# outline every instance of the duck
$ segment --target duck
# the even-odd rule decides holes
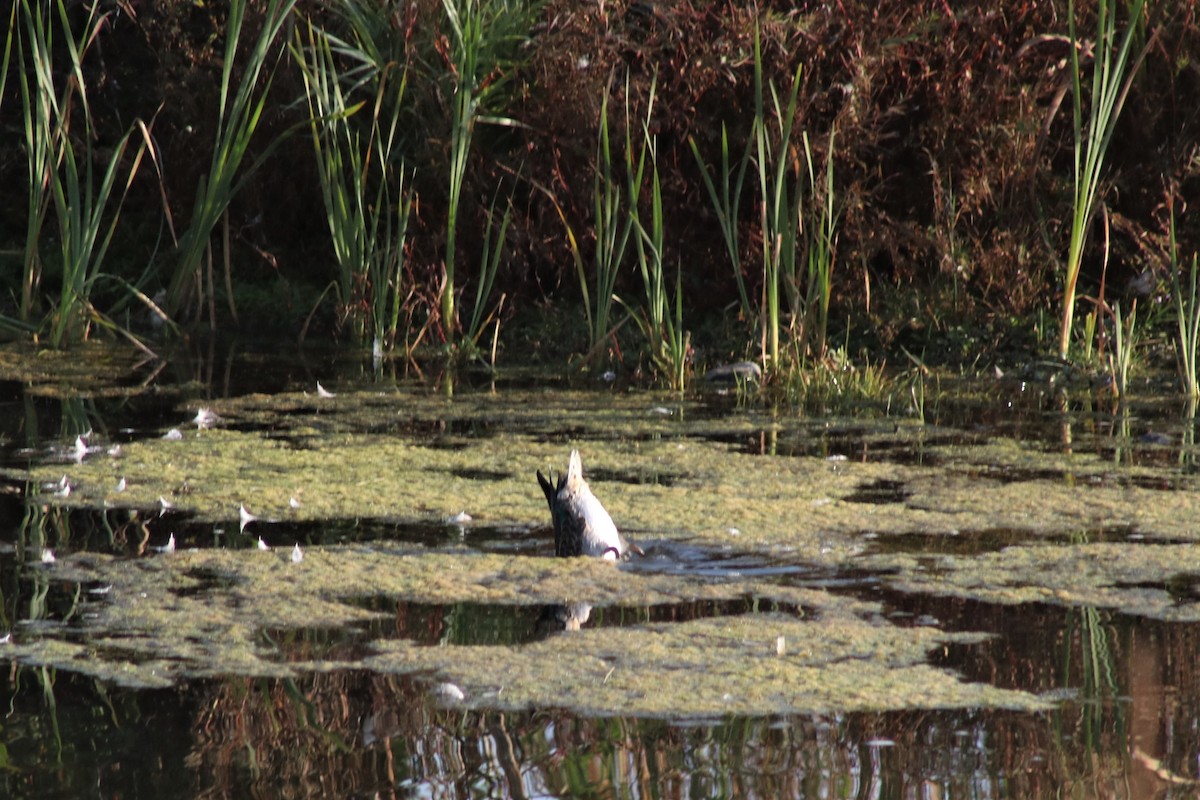
[[[559,475],[556,484],[537,470],[537,478],[550,508],[555,535],[555,554],[560,557],[591,556],[614,562],[628,558],[631,553],[645,555],[641,548],[627,541],[619,532],[611,517],[600,501],[592,492],[582,473],[581,455],[577,449],[571,451],[566,475]]]

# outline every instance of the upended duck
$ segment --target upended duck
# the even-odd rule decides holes
[[[555,554],[560,557],[595,556],[614,562],[625,558],[632,552],[644,556],[642,549],[628,542],[618,531],[608,512],[592,492],[582,475],[581,457],[578,450],[572,450],[566,475],[560,475],[555,485],[538,470],[537,478],[547,500],[551,512],[555,538]]]

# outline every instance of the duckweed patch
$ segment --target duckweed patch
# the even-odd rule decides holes
[[[1069,607],[1097,607],[1170,622],[1200,622],[1200,596],[1179,588],[1192,586],[1200,569],[1200,544],[1155,544],[1143,541],[1088,543],[1083,533],[1078,543],[1018,545],[965,557],[946,553],[929,558],[914,554],[876,555],[863,560],[869,568],[889,571],[888,585],[901,592],[963,597],[995,604],[1045,603]]]
[[[876,605],[811,590],[752,581],[698,582],[677,576],[622,571],[602,561],[415,551],[381,547],[312,548],[298,564],[280,552],[190,550],[133,560],[81,552],[53,566],[53,580],[108,587],[102,595],[91,596],[69,640],[52,630],[7,645],[6,656],[21,663],[65,668],[131,686],[157,687],[185,678],[236,675],[276,677],[359,667],[381,672],[433,674],[462,686],[472,704],[509,708],[564,706],[587,713],[688,716],[713,714],[989,705],[1025,709],[1045,707],[1035,696],[960,681],[953,673],[924,664],[927,652],[946,642],[973,642],[979,637],[928,630],[906,631],[881,622]],[[484,646],[445,629],[446,616],[426,614],[414,629],[387,629],[387,620],[414,611],[411,602],[489,610],[497,619],[535,621],[542,608],[585,599],[602,624],[559,635],[498,637]],[[357,600],[365,594],[396,600],[393,609]],[[503,608],[530,609],[513,616]]]

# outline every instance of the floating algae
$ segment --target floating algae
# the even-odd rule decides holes
[[[158,510],[164,501],[233,539],[243,503],[259,516],[246,535],[271,537],[272,525],[298,532],[330,520],[370,519],[374,530],[395,529],[395,541],[326,548],[304,541],[304,560],[293,564],[286,551],[181,551],[133,560],[72,551],[73,539],[49,525],[39,533],[60,558],[43,572],[52,580],[107,590],[87,597],[69,626],[21,629],[5,655],[25,663],[50,664],[127,683],[156,686],[199,675],[284,676],[350,668],[435,675],[462,687],[466,705],[511,708],[564,704],[591,713],[679,715],[982,705],[1041,708],[1038,697],[963,682],[925,663],[925,654],[943,642],[971,641],[970,635],[896,627],[878,619],[878,609],[821,591],[780,585],[804,571],[871,573],[906,591],[979,597],[995,602],[1045,601],[1108,606],[1168,619],[1194,618],[1190,590],[1162,586],[1191,562],[1196,493],[1155,488],[1161,467],[1119,465],[1094,453],[1048,452],[1024,444],[894,423],[847,426],[825,439],[813,423],[786,422],[760,410],[713,416],[696,403],[671,401],[670,414],[655,413],[663,399],[645,394],[526,390],[441,396],[416,387],[340,388],[334,398],[299,392],[213,401],[220,422],[210,430],[187,426],[197,408],[178,409],[181,438],[129,441],[115,457],[104,449],[78,463],[5,469],[5,475],[29,487],[29,506]],[[719,557],[733,551],[796,565],[797,570],[741,579],[734,570],[615,569],[609,564],[474,552],[469,530],[514,531],[514,539],[547,531],[548,516],[533,474],[560,463],[573,445],[581,448],[616,525],[657,554],[684,546]],[[748,598],[767,600],[770,611],[601,627],[483,647],[448,637],[432,648],[387,629],[363,598],[523,609],[577,602],[605,611],[704,600],[720,603]],[[1169,545],[1110,541],[1111,551],[1074,549],[1062,531],[1118,528]],[[993,536],[998,529],[1023,531],[1018,547],[936,549],[937,537]],[[406,542],[404,532],[461,519],[459,539]],[[935,552],[915,554],[870,546],[872,541],[919,533]],[[872,453],[894,453],[888,441],[922,453],[919,459],[875,460],[849,442],[858,434]],[[1170,476],[1172,489],[1196,488],[1197,478],[1177,471]],[[155,522],[155,533],[165,542],[173,514]],[[66,471],[72,491],[57,490]],[[812,613],[782,613],[781,605]]]
[[[363,668],[378,672],[434,673],[463,687],[468,704],[490,707],[565,706],[588,713],[686,716],[919,707],[995,706],[1028,709],[1045,707],[1045,702],[1031,695],[962,682],[954,674],[924,664],[926,653],[944,643],[975,641],[975,635],[901,629],[877,620],[879,607],[822,592],[749,581],[698,583],[679,576],[630,573],[594,559],[514,558],[493,555],[410,551],[383,547],[310,548],[300,564],[277,552],[192,550],[133,561],[82,553],[56,563],[54,578],[104,588],[72,627],[8,644],[7,656],[22,663],[62,667],[132,686],[162,686],[179,679],[223,675],[283,677],[334,669]],[[377,638],[303,658],[263,631],[363,628],[378,615],[353,601],[364,596],[517,606],[560,603],[583,598],[596,607],[654,606],[683,600],[758,597],[768,611],[550,635],[522,645],[424,647],[410,640]],[[784,614],[779,608],[808,609]]]

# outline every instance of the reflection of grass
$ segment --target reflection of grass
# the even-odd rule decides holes
[[[1118,725],[1122,717],[1119,703],[1115,703],[1120,691],[1117,676],[1116,659],[1108,628],[1107,616],[1094,607],[1088,606],[1069,611],[1064,641],[1063,668],[1064,676],[1071,676],[1071,659],[1076,643],[1080,647],[1081,707],[1083,711],[1083,739],[1090,749],[1098,752],[1103,749],[1105,719],[1109,713],[1118,715]]]

